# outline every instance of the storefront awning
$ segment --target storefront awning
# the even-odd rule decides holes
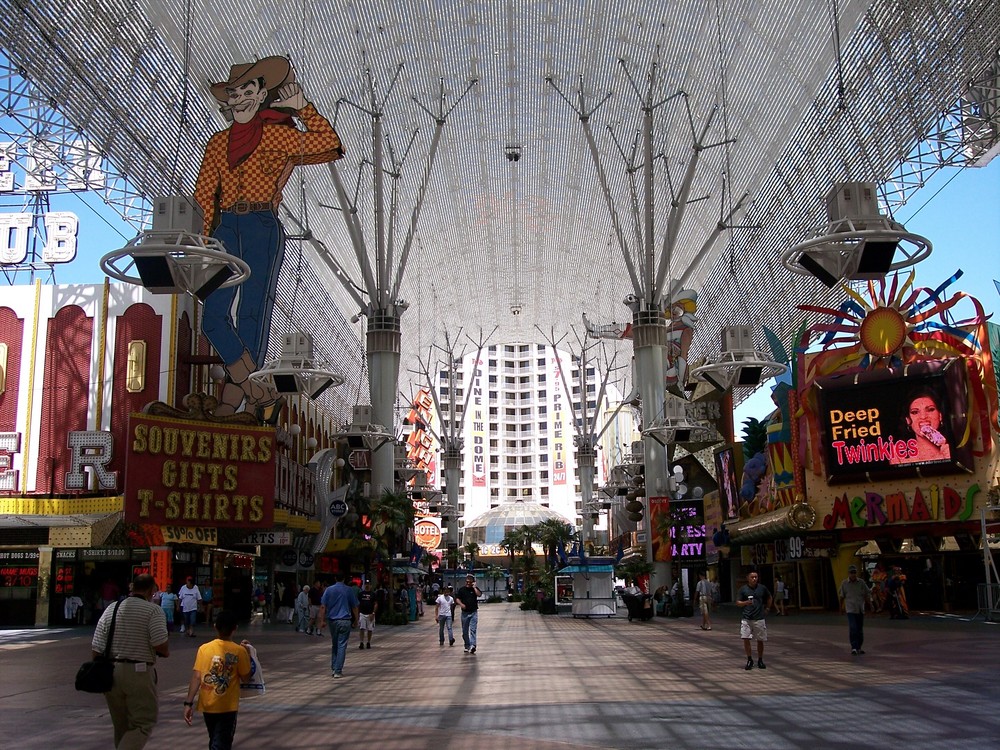
[[[392,566],[392,574],[407,575],[423,575],[426,571],[414,566]]]
[[[570,565],[558,571],[558,575],[563,575],[579,573],[613,573],[613,565],[606,565],[596,564],[594,565]]]
[[[110,517],[120,515],[116,513],[106,514],[37,515],[0,514],[0,528],[42,528],[65,527],[90,527]]]

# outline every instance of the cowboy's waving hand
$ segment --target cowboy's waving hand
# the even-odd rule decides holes
[[[277,99],[273,102],[272,106],[284,109],[292,109],[296,111],[300,110],[305,107],[307,102],[301,86],[296,82],[292,82],[281,86],[277,92]]]

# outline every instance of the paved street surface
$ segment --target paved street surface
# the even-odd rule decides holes
[[[520,611],[516,604],[490,604],[481,608],[479,653],[464,654],[460,638],[454,647],[438,647],[436,625],[428,616],[406,626],[377,628],[372,649],[360,651],[353,633],[343,679],[331,679],[329,639],[295,633],[291,626],[254,622],[237,633],[257,646],[266,680],[267,695],[242,701],[236,739],[237,748],[359,748],[363,742],[381,750],[498,750],[572,748],[809,748],[996,748],[1000,731],[1000,625],[956,616],[919,614],[906,621],[890,621],[884,616],[867,617],[865,656],[850,656],[845,618],[831,614],[798,614],[770,618],[765,670],[746,671],[735,608],[720,608],[712,632],[699,630],[699,617],[629,622],[624,618],[590,620]],[[0,749],[110,749],[112,732],[103,697],[73,691],[75,669],[89,657],[90,629],[0,630]],[[197,645],[209,637],[209,629],[201,626],[196,639],[171,636],[171,656],[158,664],[162,716],[147,748],[200,748],[208,744],[200,715],[189,729],[182,720],[182,703]]]

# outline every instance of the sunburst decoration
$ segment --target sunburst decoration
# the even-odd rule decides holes
[[[981,343],[988,340],[985,329],[987,318],[980,301],[964,292],[947,293],[948,288],[964,274],[960,270],[935,288],[914,286],[914,271],[907,274],[903,283],[899,274],[867,284],[867,297],[844,285],[848,298],[837,309],[811,305],[800,305],[799,309],[832,317],[834,321],[815,324],[807,330],[800,345],[802,351],[817,335],[823,352],[812,358],[800,375],[799,382],[808,385],[816,378],[832,374],[884,368],[895,369],[914,362],[956,357],[963,357],[968,364],[972,401],[969,414],[979,414],[984,449],[989,449],[992,437],[991,426],[997,424],[997,386],[987,374],[993,371],[991,352]],[[971,303],[975,315],[957,320],[948,312],[964,299]]]

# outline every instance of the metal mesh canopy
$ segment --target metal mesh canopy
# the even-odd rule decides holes
[[[360,110],[384,98],[384,142],[399,165],[393,226],[398,264],[423,179],[437,115],[454,105],[471,80],[478,81],[446,119],[398,296],[410,303],[403,322],[403,371],[447,331],[499,328],[492,342],[539,340],[535,327],[564,333],[585,313],[598,322],[631,318],[622,298],[634,292],[576,108],[585,110],[625,239],[640,263],[645,251],[641,213],[648,192],[642,182],[642,96],[653,102],[653,263],[659,265],[667,231],[678,232],[674,252],[663,261],[669,276],[701,290],[695,353],[715,351],[721,325],[762,323],[786,333],[799,321],[794,305],[827,294],[816,281],[783,270],[780,253],[824,221],[823,198],[837,180],[877,181],[890,208],[909,197],[905,165],[939,129],[944,114],[995,67],[1000,40],[1000,5],[993,0],[749,0],[475,2],[471,0],[227,2],[200,0],[4,0],[0,44],[12,60],[145,196],[192,192],[204,144],[224,124],[207,84],[225,79],[231,64],[274,54],[288,55],[309,99],[334,121],[348,152],[337,167],[355,202],[369,253],[374,246],[371,118]],[[301,243],[312,291],[295,297],[292,252],[286,258],[281,305],[311,332],[324,355],[348,369],[349,386],[360,378],[365,324],[347,322],[359,309],[321,257],[325,252],[360,286],[361,276],[327,167],[298,169],[285,191],[285,225],[322,243]],[[681,221],[668,222],[693,154],[694,137],[705,132],[703,143]],[[746,193],[747,199],[715,240],[712,233]],[[313,315],[311,306],[328,294],[335,308]],[[951,164],[975,157],[959,147]]]

